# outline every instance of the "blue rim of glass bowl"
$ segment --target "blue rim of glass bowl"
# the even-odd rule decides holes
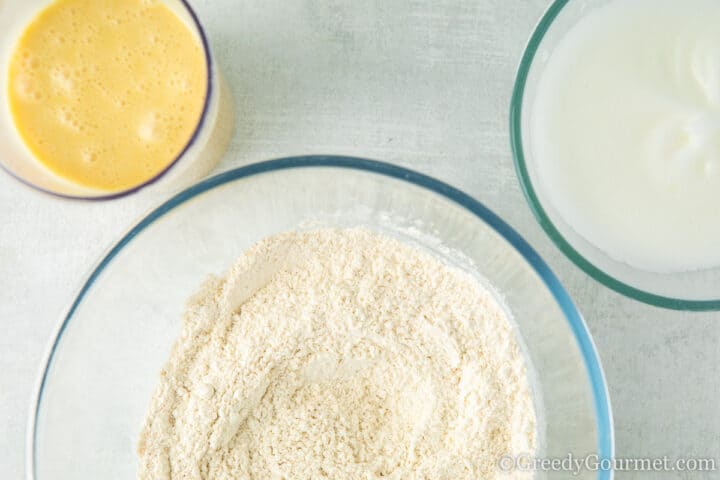
[[[407,182],[438,194],[465,208],[489,226],[514,247],[540,277],[555,299],[566,318],[579,346],[591,384],[598,435],[598,455],[600,459],[611,459],[614,453],[614,438],[610,402],[604,375],[597,352],[584,320],[561,283],[548,266],[527,242],[514,230],[484,205],[456,188],[425,175],[398,166],[376,161],[352,157],[312,155],[277,159],[253,164],[224,172],[200,182],[179,193],[153,210],[123,236],[108,252],[90,274],[71,305],[58,329],[46,359],[36,392],[28,437],[29,466],[30,478],[35,479],[36,432],[44,388],[56,349],[77,308],[100,274],[120,251],[146,228],[175,208],[203,193],[228,183],[259,174],[297,168],[318,167],[345,168],[374,173]],[[611,479],[613,472],[609,470],[599,470],[597,479],[604,480]]]
[[[621,294],[648,304],[669,309],[697,311],[720,310],[720,299],[697,300],[681,299],[655,294],[632,286],[619,280],[598,268],[577,251],[563,236],[546,213],[536,193],[529,175],[522,142],[522,114],[523,98],[529,72],[543,38],[569,0],[556,0],[543,15],[532,34],[524,51],[518,68],[510,105],[510,137],[516,173],[527,201],[536,219],[548,236],[563,253],[580,268],[597,281]]]
[[[0,169],[6,172],[21,183],[33,189],[59,198],[88,201],[100,201],[117,199],[136,192],[156,182],[166,175],[172,168],[182,160],[187,152],[196,142],[206,121],[211,99],[214,93],[212,84],[216,74],[213,70],[212,56],[206,34],[197,15],[187,0],[179,0],[190,16],[200,38],[205,59],[207,75],[207,86],[202,110],[199,117],[197,125],[184,147],[169,164],[151,178],[139,184],[124,190],[105,194],[82,196],[84,195],[70,195],[57,192],[38,186],[22,177],[0,162]]]

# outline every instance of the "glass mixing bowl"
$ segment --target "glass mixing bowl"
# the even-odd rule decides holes
[[[720,268],[677,273],[657,273],[641,270],[612,258],[577,233],[573,229],[552,206],[538,179],[536,160],[531,149],[530,120],[537,87],[546,62],[557,44],[579,19],[593,9],[608,3],[613,0],[556,0],[545,13],[531,36],[520,63],[511,102],[510,117],[511,142],[517,174],[528,202],[537,220],[551,239],[566,256],[597,281],[622,294],[649,304],[667,308],[683,310],[720,310]]]
[[[186,24],[196,37],[204,52],[207,70],[207,86],[203,109],[193,133],[180,153],[160,172],[140,184],[124,190],[114,191],[103,191],[82,186],[66,180],[52,172],[33,156],[18,134],[5,96],[8,86],[8,66],[17,42],[27,25],[54,0],[9,0],[0,2],[0,89],[3,93],[0,98],[0,168],[26,185],[59,197],[89,200],[104,200],[118,198],[150,186],[168,191],[187,186],[205,176],[219,161],[230,139],[233,123],[232,101],[230,93],[217,67],[204,31],[196,14],[186,0],[160,0]]]
[[[527,355],[539,423],[540,456],[551,457],[594,454],[610,458],[613,453],[613,433],[608,395],[600,363],[585,323],[556,277],[523,239],[483,205],[458,190],[426,176],[395,166],[357,158],[312,156],[282,159],[250,165],[214,176],[178,194],[148,214],[110,249],[86,280],[61,323],[40,380],[29,433],[28,467],[32,480],[101,479],[134,479],[136,440],[161,369],[180,330],[183,304],[209,273],[223,273],[244,250],[258,240],[278,232],[321,225],[341,227],[365,226],[430,250],[447,261],[478,275],[493,287],[512,316]],[[577,478],[611,478],[612,471],[585,472]],[[548,474],[548,478],[568,478],[569,472]]]

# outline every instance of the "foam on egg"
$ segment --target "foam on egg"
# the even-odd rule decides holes
[[[165,168],[185,146],[197,125],[201,114],[207,88],[207,74],[204,53],[194,32],[163,3],[151,0],[56,0],[30,23],[18,41],[10,62],[8,97],[15,125],[20,136],[36,158],[57,174],[82,185],[105,190],[120,190],[137,185]]]

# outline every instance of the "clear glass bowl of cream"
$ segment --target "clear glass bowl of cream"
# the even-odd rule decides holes
[[[100,200],[120,197],[147,187],[176,190],[206,175],[218,162],[228,143],[233,128],[232,101],[211,53],[206,35],[195,13],[185,0],[115,0],[108,2],[94,2],[87,0],[32,0],[3,2],[0,6],[0,88],[3,92],[0,120],[0,167],[22,182],[41,191],[65,198]]]
[[[560,0],[553,3],[541,19],[522,56],[513,93],[510,116],[511,141],[517,173],[530,207],[544,230],[565,255],[596,280],[626,296],[660,307],[687,310],[720,310],[720,228],[720,214],[715,205],[720,198],[720,141],[720,64],[717,60],[720,40],[716,26],[720,15],[715,1],[693,0],[692,7],[672,1],[630,0]]]

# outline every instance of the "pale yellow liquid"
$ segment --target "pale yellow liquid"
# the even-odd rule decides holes
[[[171,163],[187,144],[199,121],[207,90],[207,67],[204,53],[198,38],[176,14],[160,2],[144,0],[57,0],[37,16],[24,31],[11,58],[8,74],[8,100],[15,125],[21,137],[36,158],[57,175],[77,184],[102,190],[117,191],[136,186],[158,174]]]

